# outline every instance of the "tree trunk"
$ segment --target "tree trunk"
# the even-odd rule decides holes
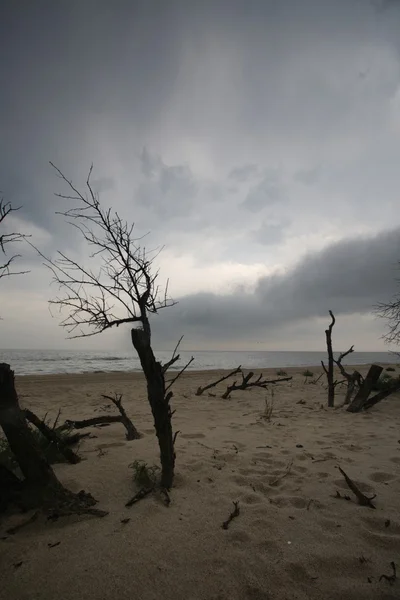
[[[328,407],[334,407],[335,388],[334,381],[334,366],[332,344],[332,339],[331,337],[332,329],[330,328],[325,331],[326,335],[326,339],[328,355],[328,369],[327,373],[328,387]]]
[[[348,406],[347,411],[352,412],[359,412],[367,401],[368,397],[370,394],[375,383],[379,378],[383,370],[383,367],[376,365],[371,365],[363,384],[356,395],[351,404]]]
[[[152,411],[156,433],[159,442],[161,466],[161,485],[167,489],[172,487],[174,474],[175,458],[171,419],[171,411],[169,402],[173,392],[165,393],[165,380],[161,365],[155,358],[152,348],[151,347],[149,326],[143,329],[131,329],[131,336],[132,342],[138,354],[145,377],[146,377],[148,398]]]
[[[8,441],[11,450],[15,457],[28,485],[38,489],[44,489],[49,487],[61,491],[62,487],[37,444],[28,426],[23,412],[20,408],[14,382],[14,373],[8,364],[0,363],[0,424]]]
[[[367,410],[385,398],[396,392],[400,391],[400,382],[396,384],[389,390],[384,390],[378,393],[374,396],[368,399],[363,405],[363,410]]]

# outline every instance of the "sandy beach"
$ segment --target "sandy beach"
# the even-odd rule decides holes
[[[197,398],[196,388],[218,378],[221,372],[186,372],[175,385],[172,402],[174,431],[179,430],[176,445],[176,480],[168,509],[153,495],[126,509],[125,504],[135,491],[130,465],[135,459],[158,465],[158,448],[142,375],[130,373],[18,377],[17,384],[21,406],[32,409],[40,416],[55,417],[61,407],[61,420],[86,418],[116,412],[100,394],[121,393],[126,410],[143,437],[127,442],[121,424],[91,429],[93,437],[82,441],[78,451],[85,460],[76,465],[62,464],[53,466],[64,485],[74,492],[84,489],[99,499],[98,507],[110,511],[104,519],[87,516],[62,518],[53,523],[42,518],[12,536],[4,531],[27,516],[4,517],[0,522],[0,557],[1,597],[23,600],[129,599],[152,600],[303,600],[310,599],[393,600],[400,598],[400,397],[388,397],[368,412],[357,414],[328,409],[324,385],[305,383],[301,369],[285,369],[294,380],[274,387],[273,411],[270,422],[263,418],[266,396],[271,400],[270,390],[236,391],[228,401],[220,398],[224,384]],[[375,494],[376,510],[358,505],[337,467],[341,466],[368,496]],[[233,502],[239,502],[240,513],[225,530],[222,525],[234,508]],[[392,575],[391,561],[395,561],[399,579],[392,584],[380,575]],[[338,390],[337,405],[344,396],[344,388]],[[336,493],[350,496],[350,500],[336,497]]]

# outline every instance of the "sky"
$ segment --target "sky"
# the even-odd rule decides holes
[[[92,162],[94,166],[92,182],[103,204],[118,211],[152,247],[165,246],[157,262],[162,283],[169,279],[169,292],[178,303],[152,319],[154,345],[168,350],[184,334],[183,349],[323,350],[330,309],[337,315],[333,344],[339,349],[384,350],[385,323],[372,313],[377,302],[390,300],[399,289],[400,231],[400,0],[204,0],[195,3],[184,0],[48,0],[24,1],[2,0],[0,7],[0,189],[5,200],[22,208],[3,223],[4,228],[30,234],[32,243],[53,259],[58,250],[84,261],[88,251],[58,211],[70,208],[67,201],[53,195],[67,191],[48,162],[52,161],[82,190]],[[120,329],[82,340],[69,340],[57,314],[50,315],[48,301],[59,293],[41,259],[23,242],[14,250],[22,255],[17,264],[29,274],[0,280],[0,348],[129,348],[129,329]]]

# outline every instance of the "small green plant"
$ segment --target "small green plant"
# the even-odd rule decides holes
[[[395,370],[395,368],[390,366],[386,368],[386,371],[389,372],[394,372]]]
[[[268,421],[266,422],[270,422],[272,417],[274,405],[274,391],[271,387],[271,398],[269,399],[267,394],[265,397],[265,406],[264,411],[261,417],[262,419]]]
[[[399,378],[395,378],[390,375],[387,373],[383,373],[376,382],[373,387],[374,392],[375,391],[386,391],[392,388],[396,382]]]
[[[141,460],[135,460],[130,466],[133,470],[133,477],[134,481],[138,486],[143,487],[155,487],[157,480],[157,476],[160,469],[157,465],[148,466],[146,462]]]
[[[287,372],[285,370],[279,369],[276,373],[276,375],[280,377],[284,377],[287,376]]]

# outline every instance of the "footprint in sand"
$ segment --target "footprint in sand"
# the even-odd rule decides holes
[[[257,504],[261,504],[259,503],[265,502],[265,500],[259,496],[255,494],[248,494],[241,498],[241,502],[244,504],[252,505]]]
[[[307,507],[309,500],[299,496],[276,496],[270,499],[271,503],[281,508],[289,506],[295,508],[299,509],[303,509]]]
[[[389,460],[394,463],[396,464],[400,464],[400,457],[391,457]]]
[[[248,543],[251,542],[251,537],[247,532],[243,531],[233,531],[231,530],[227,537],[229,537],[229,542],[233,542],[235,544],[240,545],[244,543]]]
[[[374,488],[366,483],[365,482],[361,482],[353,479],[354,482],[361,491],[367,494],[373,494],[375,488]],[[349,491],[348,485],[346,483],[344,479],[337,479],[333,481],[333,485],[338,487],[347,491]]]
[[[391,519],[385,519],[381,517],[362,517],[360,520],[366,525],[369,531],[373,531],[377,533],[384,534],[389,537],[394,537],[392,536],[400,537],[400,524],[395,521]]]
[[[391,481],[396,478],[396,475],[384,472],[374,472],[376,473],[372,473],[369,477],[370,480],[374,482],[387,482]]]

